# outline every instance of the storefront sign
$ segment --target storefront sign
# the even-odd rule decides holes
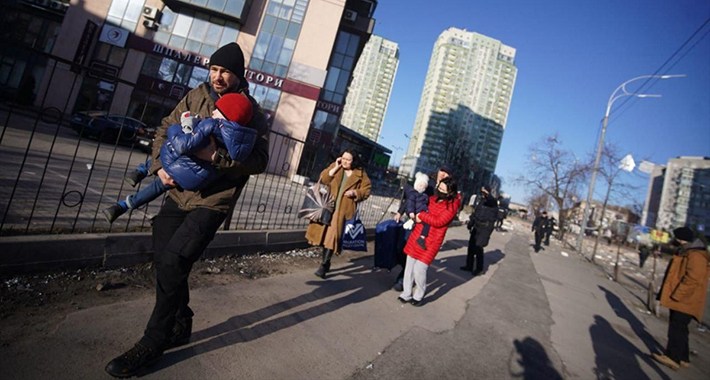
[[[130,32],[124,29],[108,24],[104,24],[102,31],[99,37],[99,41],[107,43],[116,46],[121,47],[125,47]]]
[[[180,61],[182,61],[193,64],[206,66],[209,62],[209,58],[203,57],[199,55],[193,55],[192,53],[175,49],[173,49],[157,43],[156,42],[153,46],[152,52],[156,53],[160,55]]]
[[[334,114],[339,116],[341,114],[342,106],[338,104],[325,101],[321,100],[319,100],[316,104],[316,109],[329,113]]]
[[[284,79],[267,74],[246,69],[245,72],[245,77],[249,82],[257,84],[266,85],[264,86],[280,89],[282,88],[284,83]]]
[[[76,73],[81,73],[81,67],[84,63],[88,54],[91,44],[93,43],[96,32],[98,29],[98,24],[95,23],[87,19],[84,30],[77,46],[71,70]]]

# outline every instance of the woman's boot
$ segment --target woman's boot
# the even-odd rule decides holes
[[[330,262],[333,254],[333,250],[324,248],[322,255],[322,262],[319,267],[315,274],[317,276],[325,280],[326,275],[330,268]]]

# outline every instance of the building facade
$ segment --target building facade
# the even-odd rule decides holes
[[[373,141],[378,141],[382,128],[399,62],[399,52],[397,43],[385,39],[379,36],[372,35],[366,45],[357,63],[348,92],[341,120],[342,125],[357,132]]]
[[[663,174],[663,187],[658,212],[658,216],[655,228],[669,231],[678,227],[687,226],[703,231],[710,225],[710,157],[677,157],[668,161]]]
[[[654,164],[650,170],[647,192],[641,219],[641,225],[649,227],[655,227],[659,211],[663,187],[665,168],[663,165],[656,165]]]
[[[400,167],[400,175],[413,176],[416,171],[432,172],[444,162],[450,163],[461,179],[473,172],[474,178],[467,178],[477,185],[488,180],[495,169],[511,103],[517,72],[515,61],[516,50],[492,38],[477,33],[450,27],[439,36],[434,46],[409,145]]]
[[[332,94],[336,93],[344,99],[352,70],[338,70],[345,59],[355,63],[374,26],[373,15],[377,0],[240,0],[230,1],[174,0],[53,1],[39,0],[15,0],[3,17],[13,35],[4,36],[0,70],[0,83],[16,93],[27,89],[26,83],[32,82],[31,103],[40,108],[54,107],[66,113],[95,110],[130,116],[156,126],[189,90],[208,80],[209,57],[219,46],[236,41],[244,52],[246,64],[245,76],[250,84],[250,91],[267,113],[272,132],[294,141],[304,142],[320,119],[319,110],[330,108],[320,102],[325,98],[337,103]],[[270,160],[270,171],[293,175],[304,158],[304,143],[290,145],[285,161]],[[27,43],[29,35],[37,40]],[[272,142],[272,150],[281,149]]]

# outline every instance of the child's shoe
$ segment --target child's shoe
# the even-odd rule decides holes
[[[117,203],[101,211],[105,218],[110,224],[129,209],[127,207],[123,207],[121,203]]]

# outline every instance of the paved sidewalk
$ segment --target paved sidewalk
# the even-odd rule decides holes
[[[324,281],[314,277],[311,270],[224,286],[200,289],[192,293],[192,307],[196,311],[192,344],[167,352],[162,360],[142,375],[148,379],[479,379],[611,379],[706,379],[710,373],[710,335],[691,328],[691,348],[699,353],[691,358],[691,367],[675,372],[655,364],[647,355],[650,350],[665,344],[666,322],[643,311],[637,295],[609,279],[602,270],[571,252],[565,256],[556,242],[536,255],[530,246],[530,235],[521,223],[517,232],[495,232],[490,246],[486,248],[487,272],[475,278],[457,268],[464,263],[468,233],[464,227],[451,227],[442,251],[429,270],[429,286],[423,307],[399,304],[396,292],[389,290],[397,271],[372,271],[372,256],[350,262],[337,262],[330,278]],[[152,297],[74,312],[61,322],[49,338],[38,339],[29,330],[26,339],[15,345],[0,345],[0,372],[7,379],[109,379],[102,369],[110,359],[131,346],[140,336],[152,306]]]

